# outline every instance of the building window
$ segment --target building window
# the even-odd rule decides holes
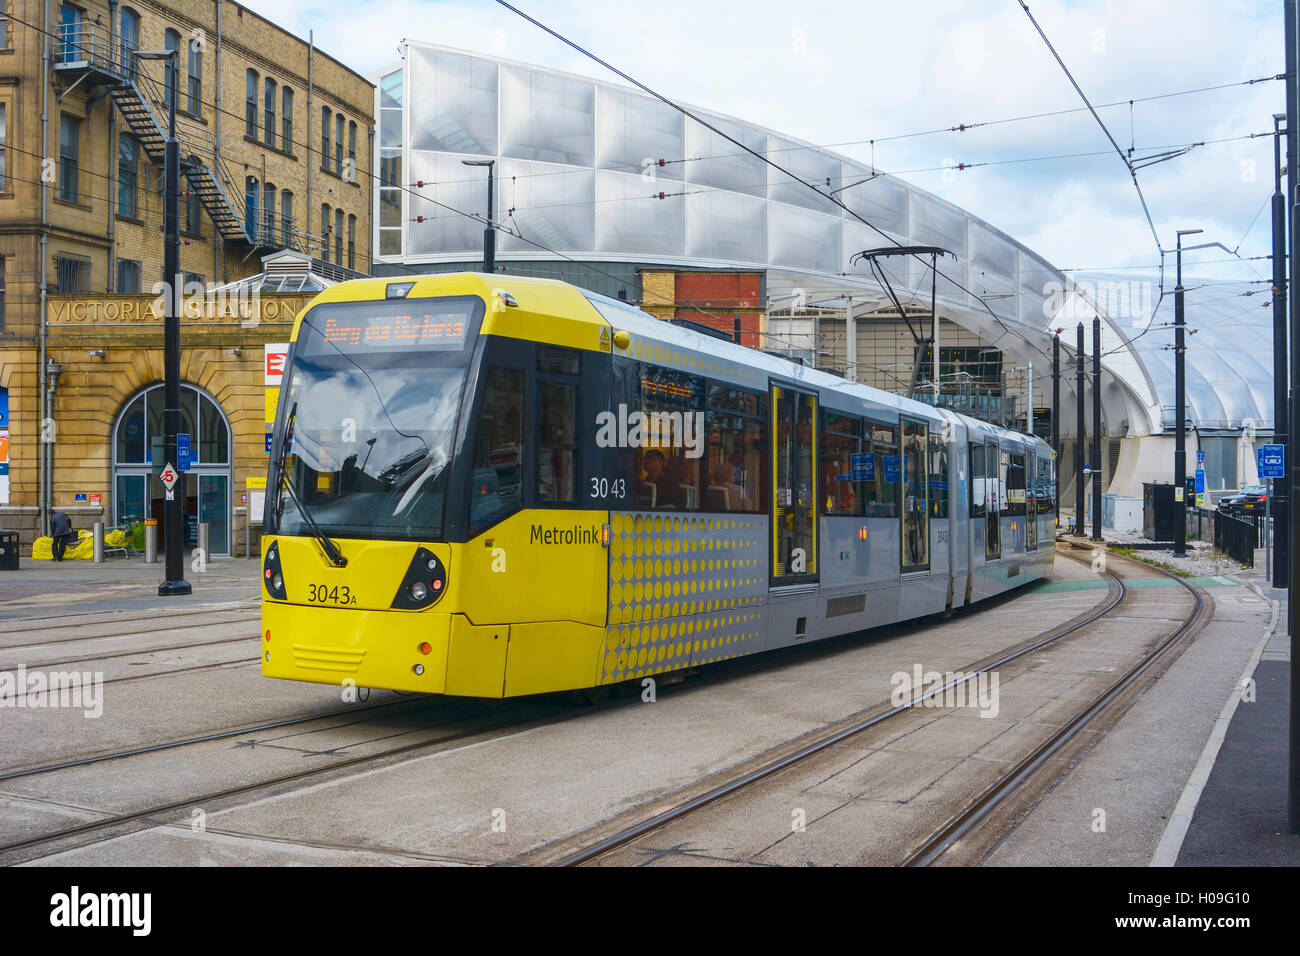
[[[330,238],[331,224],[330,209],[329,204],[321,204],[321,257],[323,261],[329,262]]]
[[[337,264],[342,265],[344,261],[343,254],[344,232],[344,212],[340,209],[335,209],[335,216],[334,232],[335,248],[335,260]]]
[[[343,116],[340,114],[335,116],[335,145],[334,172],[338,175],[342,175],[343,152],[344,146],[344,129],[345,121]]]
[[[258,75],[256,71],[250,68],[246,72],[246,137],[256,139],[258,131]]]
[[[276,187],[269,182],[263,185],[262,226],[260,237],[262,242],[267,245],[272,245],[275,240],[275,207]]]
[[[119,259],[117,263],[117,292],[121,294],[140,293],[140,262],[135,260]]]
[[[61,255],[56,257],[56,281],[58,294],[76,294],[89,292],[90,280],[90,260],[85,258]]]
[[[189,113],[198,116],[201,111],[202,75],[202,49],[195,40],[191,39],[188,45],[188,59],[187,108]]]
[[[6,192],[7,183],[7,170],[6,163],[7,155],[5,147],[7,142],[6,119],[6,105],[0,102],[0,193]]]
[[[165,82],[165,93],[168,98],[177,89],[178,69],[174,68],[171,59],[164,62]],[[174,29],[166,29],[165,34],[165,49],[169,52],[179,54],[181,43],[180,33]],[[167,104],[165,100],[163,105],[165,109]],[[180,64],[178,58],[176,66]]]
[[[185,191],[185,211],[184,232],[188,235],[196,236],[200,234],[201,226],[201,204],[198,194],[192,185]]]
[[[281,245],[286,248],[291,248],[294,235],[293,212],[292,204],[293,196],[289,190],[282,190],[280,196],[280,207]]]
[[[8,5],[8,0],[0,0],[0,50],[6,50],[11,48],[11,24],[7,15]]]
[[[330,143],[330,133],[331,125],[330,112],[327,107],[321,107],[321,168],[326,171],[329,169],[331,152]]]
[[[349,215],[347,226],[347,267],[350,269],[355,269],[356,219],[356,215]]]
[[[351,164],[352,175],[350,181],[356,182],[356,176],[357,138],[358,128],[356,122],[349,122],[348,127],[348,158]]]
[[[63,114],[60,121],[60,158],[59,181],[60,198],[70,202],[77,202],[79,194],[79,150],[81,122],[75,117]]]
[[[127,133],[119,133],[119,140],[117,213],[121,216],[133,219],[138,218],[139,146],[134,137]]]
[[[255,177],[249,176],[246,179],[246,205],[245,230],[251,239],[256,239],[258,223],[259,183]]]
[[[281,148],[287,152],[293,152],[293,90],[286,86],[282,88],[281,131]]]
[[[128,7],[122,7],[120,14],[120,52],[121,68],[125,74],[132,79],[136,78],[137,65],[136,54],[139,50],[140,34],[140,16],[136,11]]]
[[[264,139],[266,144],[274,149],[276,142],[276,117],[277,83],[270,77],[266,77],[264,83]]]
[[[82,59],[81,34],[83,12],[80,8],[68,3],[62,3],[60,9],[59,40],[59,62],[66,63],[75,62]]]

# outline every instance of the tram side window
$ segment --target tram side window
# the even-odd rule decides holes
[[[1036,495],[1037,507],[1040,514],[1054,513],[1056,505],[1056,488],[1054,474],[1054,461],[1048,457],[1040,457],[1036,459],[1037,463],[1038,475],[1036,487]]]
[[[857,463],[857,475],[874,474],[874,460],[863,457],[861,435],[863,422],[859,418],[823,409],[822,418],[822,430],[819,440],[819,464],[822,486],[820,501],[820,513],[829,516],[861,516],[865,514],[866,498],[860,486],[868,482],[855,480],[854,464]]]
[[[707,452],[705,466],[705,493],[703,509],[712,512],[739,512],[758,513],[764,509],[767,467],[766,395],[711,384],[708,388],[707,430]]]
[[[1026,514],[1026,489],[1025,456],[1021,455],[1010,455],[1007,476],[1007,495],[1008,513],[1014,516],[1022,516]]]
[[[982,518],[986,516],[985,461],[985,445],[972,445],[970,449],[971,461],[971,518]]]
[[[629,413],[628,442],[637,447],[636,498],[639,507],[659,510],[696,511],[704,509],[703,465],[706,451],[704,420],[703,381],[697,377],[649,364],[641,366],[641,414],[635,421]]]
[[[1008,481],[1011,456],[1010,451],[999,450],[999,472],[996,492],[997,496],[998,510],[1000,514],[1010,514],[1008,496]]]
[[[928,465],[930,506],[930,516],[937,518],[947,518],[949,514],[948,455],[948,448],[941,433],[931,430],[929,437],[929,460]]]
[[[537,496],[540,501],[570,502],[576,500],[577,474],[577,453],[578,389],[576,385],[544,380],[539,383],[540,403],[538,414],[539,429],[537,475]]]
[[[493,368],[488,373],[474,441],[471,475],[470,526],[475,532],[485,530],[521,508],[524,374],[522,370]]]
[[[872,455],[875,468],[875,480],[861,483],[861,492],[865,507],[863,514],[868,517],[898,518],[898,502],[900,490],[901,463],[897,426],[867,421],[862,451]]]

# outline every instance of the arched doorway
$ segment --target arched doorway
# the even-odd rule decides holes
[[[182,384],[181,389],[181,433],[191,435],[192,465],[184,480],[184,506],[187,546],[196,543],[198,522],[209,523],[209,547],[212,555],[229,555],[231,502],[231,432],[228,420],[215,400],[199,387]],[[164,386],[160,383],[145,389],[126,402],[115,422],[113,433],[113,511],[115,523],[153,518],[159,521],[159,548],[163,547],[163,486],[155,477],[151,465],[155,448],[160,456],[163,437]]]

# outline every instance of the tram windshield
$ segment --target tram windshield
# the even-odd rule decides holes
[[[327,304],[313,308],[304,318],[282,385],[288,392],[280,406],[279,445],[285,449],[281,468],[272,468],[266,531],[288,535],[313,535],[313,522],[325,536],[405,539],[438,538],[443,532],[444,504],[458,413],[471,352],[465,345],[472,340],[483,310],[483,301],[472,297]]]

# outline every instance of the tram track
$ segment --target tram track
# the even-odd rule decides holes
[[[524,855],[518,862],[544,862],[561,866],[585,865],[634,844],[651,833],[671,827],[726,798],[736,796],[835,747],[916,708],[929,698],[941,697],[958,685],[1018,660],[1114,614],[1131,593],[1123,579],[1106,568],[1098,571],[1108,580],[1108,597],[1089,612],[960,671],[962,676],[898,706],[885,705],[844,726],[842,722],[829,732],[822,732],[780,756],[748,762],[741,773],[733,773],[716,784],[700,786],[666,799],[671,805],[646,817],[644,806],[640,810],[642,818],[623,826],[612,820],[587,832],[594,840],[576,835]],[[1170,635],[1160,641],[1080,713],[966,805],[903,860],[905,865],[927,865],[939,859],[954,843],[970,833],[989,814],[1120,695],[1199,623],[1208,603],[1197,588],[1161,568],[1125,559],[1142,568],[1174,578],[1193,595],[1193,609]],[[1090,559],[1066,551],[1057,552],[1083,564]]]
[[[260,620],[260,610],[251,614],[222,620],[195,622],[177,625],[165,624],[157,627],[135,628],[131,630],[28,642],[19,644],[10,644],[0,643],[0,653],[57,645],[130,637],[139,637],[171,630],[189,630],[249,623]],[[168,615],[194,618],[195,614],[191,612],[186,615]],[[88,623],[75,627],[88,627]],[[151,617],[143,620],[153,620]]]

